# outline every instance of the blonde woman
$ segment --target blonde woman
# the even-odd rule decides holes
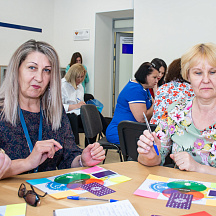
[[[61,84],[58,55],[52,46],[46,43],[33,40],[29,40],[23,44],[16,50],[11,59],[8,66],[5,79],[0,90],[0,106],[1,110],[0,117],[0,148],[3,148],[6,154],[11,158],[12,162],[10,168],[4,173],[3,178],[22,173],[27,172],[47,171],[57,169],[63,169],[72,167],[87,166],[93,166],[105,159],[103,148],[97,143],[92,144],[83,150],[77,147],[75,143],[73,134],[67,117],[62,105],[61,92]]]
[[[80,107],[85,104],[84,99],[84,89],[82,85],[82,81],[84,80],[86,73],[86,71],[83,65],[79,63],[77,63],[72,65],[66,74],[65,77],[61,79],[62,84],[61,88],[62,92],[62,100],[64,107],[65,111],[68,113],[74,113],[78,115],[80,114]]]
[[[161,119],[155,131],[151,134],[147,131],[141,136],[138,142],[138,161],[143,164],[148,166],[163,165],[166,157],[171,150],[171,157],[180,170],[193,171],[203,173],[216,175],[216,93],[216,45],[212,43],[207,43],[205,44],[199,44],[194,46],[181,57],[181,71],[182,77],[190,83],[195,95],[195,97],[188,100],[184,99],[175,102],[168,107]],[[156,154],[153,147],[153,140],[160,150],[160,155]]]

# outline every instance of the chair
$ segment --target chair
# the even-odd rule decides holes
[[[87,137],[88,144],[91,144],[90,139],[95,137],[95,136],[99,135],[97,143],[98,141],[102,147],[106,150],[106,154],[104,155],[107,155],[109,149],[116,149],[119,154],[119,157],[121,162],[123,161],[121,151],[120,145],[108,142],[106,138],[103,134],[102,132],[103,128],[100,115],[95,105],[90,104],[86,104],[86,105],[81,106],[81,110],[80,110],[82,122],[85,134],[86,139]],[[105,160],[102,162],[105,163]]]
[[[124,120],[126,121],[121,121],[118,126],[118,131],[121,149],[123,156],[125,161],[130,160],[137,161],[138,156],[137,147],[137,142],[141,134],[143,134],[143,131],[148,129],[145,123],[142,123],[130,121]],[[150,123],[151,130],[154,131],[157,125],[151,124]]]

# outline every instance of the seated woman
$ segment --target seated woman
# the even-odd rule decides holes
[[[182,77],[186,80],[190,82],[196,96],[189,100],[183,99],[172,104],[169,107],[162,117],[155,131],[151,135],[148,131],[144,131],[144,134],[140,136],[138,143],[138,161],[143,164],[148,166],[163,165],[166,156],[171,151],[170,157],[172,158],[180,170],[192,171],[216,175],[216,91],[216,45],[211,43],[210,43],[196,45],[183,55],[181,59]],[[153,140],[160,151],[160,155],[156,155],[153,145]]]
[[[77,63],[73,65],[70,68],[64,78],[62,78],[61,83],[62,101],[65,111],[71,113],[76,113],[78,116],[80,113],[80,107],[85,104],[84,99],[84,90],[82,84],[82,82],[85,77],[86,71],[82,64]]]
[[[74,54],[72,55],[70,63],[67,65],[65,72],[67,73],[70,68],[73,64],[78,63],[82,64],[83,63],[82,56],[79,52],[74,52],[76,53],[72,53]],[[86,93],[86,85],[89,81],[89,77],[87,71],[87,67],[84,65],[83,65],[86,71],[85,77],[83,81],[82,80],[82,85],[84,89],[84,93]]]
[[[153,110],[153,99],[149,91],[149,88],[153,88],[157,83],[158,81],[157,77],[159,73],[158,70],[155,69],[153,64],[145,62],[139,68],[135,74],[135,80],[130,80],[123,89],[120,93],[118,97],[116,107],[113,118],[111,122],[107,128],[106,133],[107,140],[112,143],[120,144],[118,133],[118,125],[122,120],[128,120],[136,122],[145,122],[143,114],[144,111],[149,121],[152,116]]]
[[[186,98],[187,99],[195,96],[193,90],[188,82],[182,78],[181,71],[181,60],[182,59],[178,58],[171,63],[168,68],[168,71],[165,78],[165,84],[164,84],[158,88],[155,98],[153,115],[150,122],[152,124],[158,124],[160,119],[163,114],[165,110],[167,110],[168,106],[174,102],[182,98]]]
[[[158,58],[154,58],[151,62],[154,66],[155,64],[155,70],[156,68],[159,72],[158,80],[158,84],[153,87],[155,88],[151,88],[149,89],[151,94],[154,99],[158,88],[159,87],[164,84],[164,79],[166,74],[167,68],[167,66],[165,62],[164,61],[164,60]]]
[[[78,131],[79,133],[79,128],[82,128],[82,124],[80,116],[80,107],[85,104],[84,99],[84,90],[82,85],[82,81],[83,81],[85,77],[86,71],[82,64],[78,63],[72,65],[66,74],[64,78],[62,78],[61,83],[62,83],[61,87],[62,97],[62,102],[65,110],[70,121],[73,133],[75,137],[75,140],[76,144],[79,144],[79,136]]]
[[[11,162],[10,158],[6,155],[3,149],[0,149],[0,180],[1,178],[8,169],[10,168]]]
[[[70,124],[62,105],[61,92],[61,85],[59,63],[57,54],[53,47],[44,42],[37,42],[34,40],[29,40],[20,46],[13,55],[9,63],[5,79],[0,89],[0,105],[1,109],[0,128],[1,137],[0,138],[0,148],[3,148],[12,161],[10,168],[4,173],[3,178],[22,173],[27,172],[47,171],[52,170],[83,166],[93,166],[105,159],[105,153],[102,147],[97,143],[92,144],[83,150],[77,147],[75,143],[73,134],[71,130]]]

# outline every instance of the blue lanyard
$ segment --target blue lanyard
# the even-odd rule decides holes
[[[27,127],[25,121],[21,108],[19,108],[20,114],[20,119],[22,127],[24,131],[25,136],[29,147],[30,153],[32,152],[33,148],[32,142],[29,135]],[[42,140],[42,119],[43,121],[42,111],[40,107],[40,119],[39,128],[38,141]],[[33,171],[36,172],[37,172],[38,168],[38,167]]]

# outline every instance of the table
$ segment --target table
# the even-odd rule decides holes
[[[205,211],[212,215],[215,215],[216,209],[215,207],[195,204],[192,204],[190,210],[170,208],[166,207],[166,200],[157,200],[133,195],[134,191],[139,187],[149,174],[153,174],[171,178],[200,181],[212,182],[216,182],[216,176],[213,175],[203,174],[192,172],[181,171],[177,169],[159,166],[153,167],[147,167],[133,161],[123,162],[100,165],[100,166],[117,172],[118,173],[132,178],[132,180],[119,184],[111,186],[109,187],[117,192],[105,196],[102,198],[124,200],[128,198],[140,216],[160,215],[165,216],[175,216],[198,212],[201,211]],[[25,182],[25,180],[53,176],[70,172],[86,168],[72,168],[74,169],[57,170],[53,171],[30,174],[19,175],[6,179],[0,181],[0,205],[5,205],[25,202],[23,198],[19,198],[17,194],[18,189],[21,183]],[[56,200],[48,195],[44,198],[41,198],[41,205],[37,207],[32,207],[28,205],[27,206],[26,216],[53,215],[53,209],[76,207],[88,205],[100,204],[102,202],[78,200],[70,200],[66,199]],[[84,197],[96,197],[88,192],[80,195]],[[40,190],[35,189],[39,194],[43,194]],[[26,183],[27,189],[31,188]]]

